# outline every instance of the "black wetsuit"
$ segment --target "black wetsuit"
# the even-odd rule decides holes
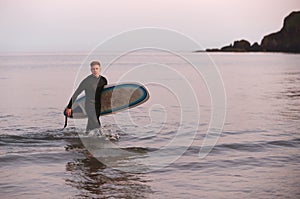
[[[92,130],[101,126],[100,120],[99,120],[101,109],[101,93],[104,86],[107,85],[107,80],[104,76],[99,76],[98,78],[91,74],[82,81],[79,86],[76,90],[71,98],[67,107],[68,108],[72,108],[73,103],[81,92],[85,91],[86,100],[85,103],[85,107],[88,118],[88,121],[86,129],[87,131]]]

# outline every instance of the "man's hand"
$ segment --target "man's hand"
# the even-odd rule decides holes
[[[66,109],[66,114],[69,118],[71,116],[72,110],[73,109],[67,108]]]

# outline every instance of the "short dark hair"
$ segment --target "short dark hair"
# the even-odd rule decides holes
[[[98,61],[92,61],[90,64],[91,67],[95,65],[97,65],[101,66],[100,62]]]

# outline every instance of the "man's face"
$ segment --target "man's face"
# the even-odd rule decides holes
[[[91,71],[94,76],[98,77],[99,76],[101,71],[101,67],[98,65],[94,65],[91,67]]]

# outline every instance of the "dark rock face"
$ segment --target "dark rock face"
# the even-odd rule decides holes
[[[232,44],[225,46],[220,49],[215,48],[205,50],[208,52],[265,52],[285,52],[300,53],[300,11],[296,11],[298,12],[293,12],[284,19],[284,24],[282,29],[278,32],[270,34],[264,37],[260,46],[256,41],[252,46],[248,41],[244,40],[236,41]]]
[[[241,40],[239,41],[235,41],[233,45],[232,47],[232,45],[223,47],[222,49],[221,47],[221,51],[237,52],[247,52],[248,50],[248,48],[249,50],[251,46],[249,42],[245,40]]]
[[[262,51],[262,49],[260,45],[256,42],[252,45],[246,40],[238,40],[240,41],[235,41],[234,43],[227,46],[225,46],[220,49],[208,49],[205,51],[210,52],[257,52]]]
[[[264,37],[261,43],[261,47],[266,51],[271,52],[291,52],[300,53],[300,11],[298,12],[293,12],[288,16],[284,19],[284,24],[282,29],[278,32],[270,34]]]
[[[252,52],[261,52],[263,50],[261,46],[256,42],[250,47],[249,51]]]

